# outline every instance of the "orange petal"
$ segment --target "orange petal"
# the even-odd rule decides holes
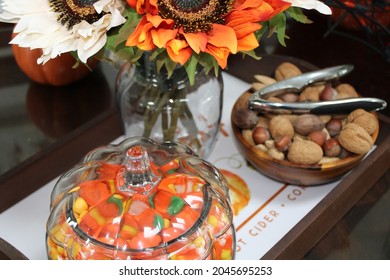
[[[207,41],[207,34],[202,32],[192,33],[186,33],[182,32],[184,33],[182,34],[191,48],[197,53],[200,53],[200,51],[204,51],[206,49]]]
[[[184,40],[172,39],[174,40],[169,41],[166,46],[168,55],[173,61],[182,64],[180,65],[184,65],[188,60],[192,54],[192,50]]]
[[[177,29],[173,30],[169,29],[153,29],[151,32],[152,39],[154,44],[155,45],[159,48],[165,48],[168,41],[169,41],[175,38],[177,34]]]
[[[171,29],[173,27],[174,21],[170,19],[164,19],[160,16],[159,15],[155,15],[147,14],[146,17],[147,21],[151,22],[155,28],[159,27],[164,28],[169,28]]]
[[[126,0],[129,5],[133,8],[135,8],[137,4],[138,1],[136,0]]]
[[[272,5],[269,4],[265,1],[257,1],[253,0],[251,1],[246,1],[241,5],[240,5],[229,14],[226,18],[227,25],[230,25],[229,22],[238,20],[242,22],[259,22],[268,20],[275,15],[275,10]],[[240,22],[233,24],[240,24]]]
[[[235,0],[234,3],[234,9],[237,10],[242,10],[250,8],[254,8],[258,7],[262,4],[263,0]]]
[[[137,11],[137,13],[141,15],[147,13],[145,14],[150,14],[154,15],[158,14],[157,1],[158,0],[151,0],[147,1],[143,0],[127,0],[127,3],[133,8]]]
[[[257,9],[251,9],[240,11],[232,11],[226,18],[226,25],[231,26],[239,25],[245,23],[250,23],[248,22],[256,23],[261,22],[263,18],[268,17],[275,11],[267,4],[261,6],[261,8]]]
[[[291,3],[285,2],[281,0],[268,0],[264,1],[267,2],[274,10],[273,14],[263,20],[268,20],[277,14],[278,14],[284,11],[290,7],[291,5]]]
[[[233,27],[234,30],[236,34],[237,39],[239,40],[239,39],[251,34],[252,34],[258,30],[262,29],[261,28],[261,25],[257,23],[253,23],[247,22],[248,23],[241,24]]]
[[[241,51],[249,51],[254,49],[258,47],[259,45],[259,43],[256,38],[254,34],[250,34],[246,36],[239,39],[238,42],[238,50]]]
[[[153,27],[151,23],[147,22],[145,17],[143,17],[140,22],[136,29],[128,38],[125,45],[128,46],[136,46],[141,49],[144,50],[153,50],[155,47],[153,43],[151,34],[150,33],[151,28]]]
[[[219,24],[213,24],[213,27],[208,34],[208,45],[211,44],[216,47],[221,47],[229,49],[231,53],[235,54],[237,51],[237,40],[236,35],[234,31],[231,27]]]
[[[213,56],[216,60],[219,66],[223,69],[225,69],[227,65],[227,60],[230,53],[230,50],[226,48],[222,47],[216,47],[212,45],[208,44],[206,49],[205,52],[208,53]]]

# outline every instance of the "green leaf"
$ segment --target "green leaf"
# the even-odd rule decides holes
[[[190,85],[193,85],[195,81],[195,76],[196,70],[199,60],[197,55],[192,55],[185,65],[185,67],[190,83]]]
[[[289,16],[298,22],[306,24],[309,24],[313,22],[305,15],[303,13],[301,9],[296,7],[291,7],[285,11],[288,16]]]
[[[268,29],[269,28],[268,26],[268,22],[264,22],[266,23],[260,23],[262,24],[262,28],[259,30],[255,32],[255,36],[257,40],[257,41],[261,42],[260,41],[262,37]]]
[[[212,69],[214,69],[214,72],[215,76],[218,76],[219,71],[219,67],[218,63],[212,55],[205,53],[201,53],[199,60],[199,64],[203,66],[207,74]]]
[[[271,19],[269,23],[270,23],[270,30],[272,30],[276,32],[279,43],[283,46],[286,46],[285,41],[286,21],[286,17],[285,13],[280,13]]]
[[[183,199],[177,196],[172,196],[171,199],[170,203],[167,210],[169,215],[174,215],[178,213],[182,210],[183,207],[186,203]]]
[[[259,60],[263,57],[258,56],[255,51],[256,50],[252,50],[250,51],[241,51],[241,52],[244,56],[247,55],[257,60]]]
[[[141,18],[134,9],[128,9],[127,13],[124,17],[128,19],[123,25],[112,29],[108,32],[108,36],[105,48],[115,53],[119,57],[126,60],[131,61],[135,61],[139,59],[138,52],[138,48],[125,46],[125,44],[128,38],[135,30]]]
[[[177,63],[173,61],[167,57],[165,60],[165,68],[166,68],[168,73],[168,77],[167,78],[169,79],[173,73],[178,63]]]

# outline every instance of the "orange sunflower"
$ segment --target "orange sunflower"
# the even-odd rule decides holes
[[[184,65],[193,54],[208,53],[215,59],[221,68],[226,68],[229,55],[253,50],[260,45],[254,33],[262,28],[262,22],[268,21],[273,17],[289,8],[292,4],[278,0],[196,0],[127,0],[128,4],[142,17],[134,32],[127,39],[126,46],[137,47],[144,51],[152,51],[156,49],[166,49],[167,53],[172,61]]]

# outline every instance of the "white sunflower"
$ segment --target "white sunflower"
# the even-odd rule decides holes
[[[324,1],[312,0],[285,0],[283,1],[291,3],[292,6],[309,10],[312,9],[316,10],[321,13],[327,15],[331,15],[332,13],[331,8],[322,2]]]
[[[79,59],[86,64],[88,58],[94,55],[103,48],[107,40],[107,31],[116,26],[123,24],[127,20],[121,15],[124,10],[124,6],[121,0],[0,0],[0,21],[12,23],[16,23],[14,30],[17,35],[12,39],[10,43],[33,49],[40,48],[43,50],[43,55],[38,59],[37,63],[44,63],[58,56],[62,53],[76,51]]]

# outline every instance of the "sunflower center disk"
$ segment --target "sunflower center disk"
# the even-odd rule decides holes
[[[207,31],[211,30],[213,23],[224,23],[224,17],[229,13],[232,8],[234,0],[162,0],[157,1],[159,12],[159,14],[162,18],[175,20],[175,28],[183,27],[184,32],[189,32]]]
[[[50,5],[53,9],[53,11],[59,14],[57,21],[63,25],[65,25],[70,28],[84,20],[91,24],[100,18],[105,14],[98,14],[92,5],[99,0],[49,0]]]

